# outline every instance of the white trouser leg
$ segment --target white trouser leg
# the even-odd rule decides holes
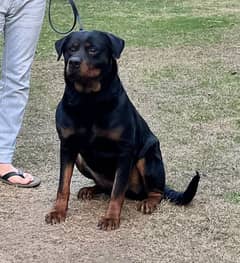
[[[21,127],[25,108],[28,98],[29,91],[30,73],[31,64],[32,64],[44,14],[45,6],[45,0],[1,0],[2,2],[0,8],[0,32],[3,31],[4,35],[4,43],[2,65],[2,78],[0,82],[0,163],[11,163],[15,149],[16,139],[17,136]]]

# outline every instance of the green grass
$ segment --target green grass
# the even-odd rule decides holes
[[[225,199],[229,202],[236,204],[240,204],[240,192],[232,192],[227,194],[226,193]]]
[[[121,37],[126,40],[126,46],[139,47],[177,47],[175,46],[209,45],[223,41],[225,33],[232,29],[239,27],[240,23],[239,13],[231,11],[240,9],[240,2],[234,1],[230,4],[223,0],[217,2],[212,0],[204,1],[200,4],[195,0],[187,0],[183,1],[171,0],[170,1],[162,0],[157,1],[153,0],[129,0],[115,1],[102,0],[98,1],[94,0],[75,0],[77,6],[79,10],[85,29],[90,30],[94,29],[111,32]],[[55,55],[54,42],[62,36],[54,33],[49,25],[47,14],[48,10],[48,5],[37,51],[37,59]],[[66,31],[71,27],[73,18],[72,12],[67,0],[53,0],[52,7],[52,19],[57,28],[62,31]],[[78,30],[78,26],[74,29]]]
[[[182,100],[182,104],[179,108],[187,108],[190,113],[189,115],[189,119],[192,123],[199,122],[204,123],[227,117],[236,118],[239,116],[240,106],[240,101],[238,95],[240,92],[239,82],[240,84],[240,78],[239,74],[233,74],[224,66],[223,62],[219,62],[219,58],[212,62],[207,64],[202,67],[198,68],[198,64],[187,63],[184,57],[184,66],[178,63],[176,65],[172,64],[158,69],[154,64],[151,71],[151,64],[149,67],[144,73],[144,77],[143,81],[145,85],[156,92],[163,93],[162,87],[163,83],[169,83],[169,86],[166,90],[166,97],[171,94],[172,98],[180,103],[178,98],[189,98],[191,101],[191,105],[186,104],[186,100]],[[168,112],[175,111],[170,104]]]
[[[195,1],[164,1],[146,0],[132,1],[109,1],[105,0],[101,1],[92,0],[88,1],[84,0],[75,0],[78,7],[85,29],[90,30],[94,29],[111,32],[125,39],[127,46],[142,47],[140,46],[151,47],[171,47],[187,45],[203,45],[221,42],[225,31],[231,30],[231,28],[238,27],[240,23],[240,18],[236,14],[229,11],[224,13],[214,9],[221,6],[205,3],[199,7]],[[67,0],[53,0],[52,11],[52,16],[54,23],[58,29],[65,31],[71,27],[72,23],[72,15],[70,7]],[[38,48],[38,57],[42,57],[54,55],[54,43],[56,39],[60,38],[60,35],[54,33],[50,27],[46,16]],[[239,8],[240,4],[235,6]]]

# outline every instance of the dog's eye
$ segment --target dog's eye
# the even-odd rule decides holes
[[[76,47],[72,46],[70,47],[69,48],[69,49],[70,52],[74,52],[78,49]]]
[[[75,42],[70,45],[69,46],[69,50],[70,52],[74,52],[78,51],[78,50],[80,46],[78,42]]]
[[[97,49],[94,47],[90,47],[89,49],[88,47],[88,51],[89,55],[96,55],[97,53]]]

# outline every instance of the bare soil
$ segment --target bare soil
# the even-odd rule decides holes
[[[240,75],[240,47],[235,45],[230,46],[219,45],[214,47],[167,49],[126,49],[119,63],[120,75],[129,95],[150,126],[160,139],[166,167],[168,183],[176,189],[183,190],[197,168],[205,175],[201,179],[199,190],[193,202],[187,207],[179,207],[164,201],[152,215],[144,215],[136,211],[136,201],[126,200],[123,207],[120,229],[106,233],[97,229],[98,217],[104,214],[108,204],[108,196],[99,196],[90,201],[80,202],[76,196],[79,188],[92,183],[81,176],[75,170],[72,182],[68,216],[66,222],[58,225],[47,225],[43,219],[51,207],[56,196],[59,168],[59,143],[55,129],[54,115],[57,103],[61,97],[64,88],[63,75],[63,63],[51,59],[35,62],[32,73],[32,89],[23,127],[19,136],[15,160],[16,165],[23,167],[42,179],[41,187],[34,189],[20,189],[0,183],[0,262],[110,262],[158,262],[199,263],[214,262],[235,263],[240,261],[240,205],[227,198],[228,194],[239,192],[240,186],[240,151],[238,122],[239,118],[235,113],[235,100],[240,91],[226,82],[226,89],[218,89],[217,84],[223,74],[234,71],[233,78]],[[212,114],[209,120],[195,118],[202,113],[203,116]],[[204,87],[200,85],[205,79],[212,80]],[[222,65],[215,64],[216,60]]]

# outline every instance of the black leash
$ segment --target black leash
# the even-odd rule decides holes
[[[71,5],[72,10],[74,19],[72,27],[68,31],[64,32],[59,31],[53,24],[51,16],[51,12],[52,0],[49,0],[49,6],[48,15],[49,23],[51,27],[56,33],[61,34],[67,34],[74,30],[74,26],[75,28],[77,21],[79,25],[79,30],[83,30],[83,26],[82,25],[80,16],[77,8],[75,4],[74,0],[68,0],[70,5]]]

